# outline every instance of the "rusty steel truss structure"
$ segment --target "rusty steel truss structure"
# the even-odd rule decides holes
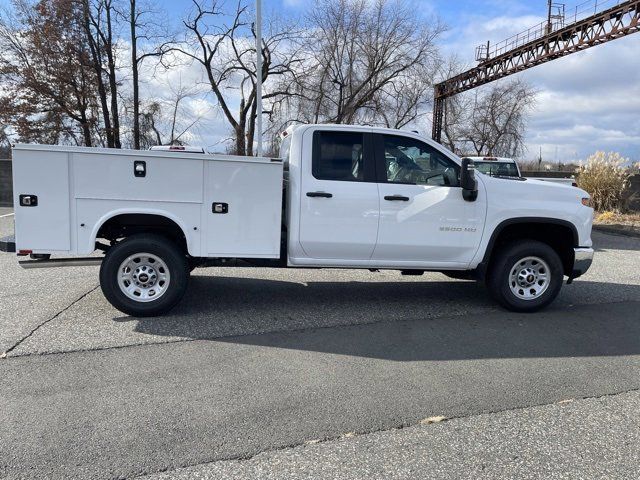
[[[447,98],[499,79],[588,48],[640,31],[640,0],[620,1],[614,6],[565,26],[563,21],[559,24],[550,17],[547,29],[541,36],[533,35],[534,39],[523,44],[516,39],[513,49],[490,50],[489,45],[486,46],[486,53],[481,55],[478,66],[435,85],[432,139],[441,142],[442,130],[445,113],[445,103]],[[492,56],[495,51],[498,56]]]

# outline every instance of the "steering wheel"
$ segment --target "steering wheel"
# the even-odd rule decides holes
[[[440,172],[438,173],[437,173],[429,175],[425,175],[421,178],[423,178],[423,180],[421,183],[427,184],[430,179],[442,176],[444,180],[444,172]]]

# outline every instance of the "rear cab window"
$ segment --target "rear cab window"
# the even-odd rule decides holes
[[[313,140],[312,176],[319,180],[359,182],[372,181],[372,169],[371,156],[365,153],[369,151],[368,140],[368,135],[362,132],[315,131]]]
[[[474,164],[477,170],[482,173],[490,176],[513,177],[521,177],[516,164],[514,163],[495,161],[474,161]]]

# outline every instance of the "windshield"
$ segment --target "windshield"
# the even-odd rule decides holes
[[[492,176],[520,177],[516,163],[491,161],[474,161],[475,168],[482,173]]]

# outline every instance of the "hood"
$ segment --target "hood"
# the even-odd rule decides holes
[[[557,198],[561,197],[569,199],[582,198],[590,198],[589,194],[580,188],[558,183],[528,178],[508,178],[494,177],[483,175],[477,175],[476,178],[481,178],[482,181],[489,190],[500,190],[513,195],[523,194],[532,198],[550,197]]]

